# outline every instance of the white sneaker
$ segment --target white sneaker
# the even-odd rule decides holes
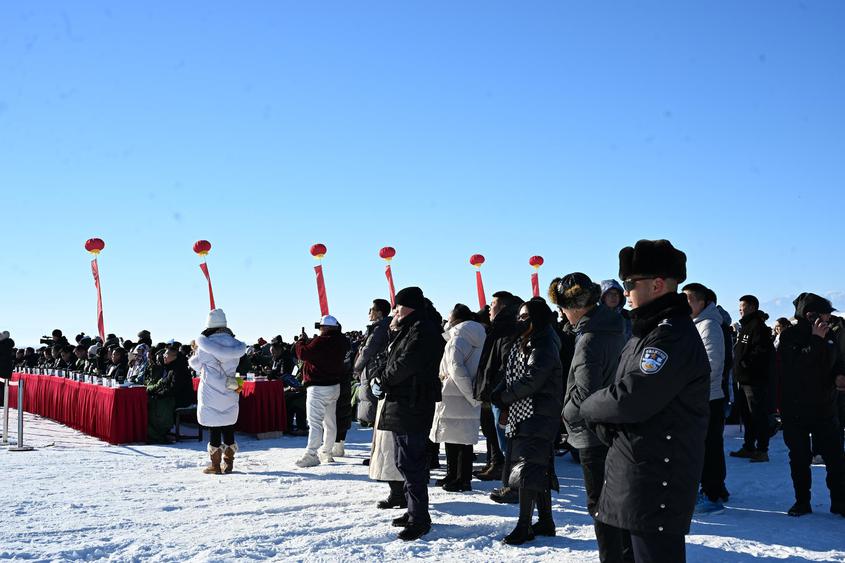
[[[305,453],[300,459],[295,462],[295,465],[302,468],[318,466],[321,462],[319,458],[315,454]]]
[[[332,453],[333,456],[341,457],[345,457],[344,440],[339,442],[335,442],[333,446]]]
[[[334,459],[331,453],[327,452],[320,452],[319,454],[319,458],[322,463],[334,463]]]

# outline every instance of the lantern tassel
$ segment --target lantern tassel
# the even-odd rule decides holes
[[[531,273],[531,282],[533,293],[533,297],[539,297],[540,295],[538,272]]]
[[[199,266],[206,278],[208,283],[208,290],[209,294],[210,306],[211,310],[216,309],[215,302],[213,294],[212,285],[207,264],[204,260]]]

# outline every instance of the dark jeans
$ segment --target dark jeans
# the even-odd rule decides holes
[[[841,431],[835,418],[816,420],[801,420],[790,417],[783,417],[783,435],[785,443],[789,450],[790,467],[796,500],[809,502],[811,495],[811,466],[814,449],[824,460],[827,472],[827,481],[832,503],[845,503],[845,461],[841,444]]]
[[[582,468],[587,499],[587,508],[591,516],[596,515],[598,503],[604,482],[605,461],[609,448],[603,445],[589,448],[579,449],[580,461]],[[613,563],[623,561],[633,561],[629,532],[595,520],[594,527],[599,550],[599,556],[602,563]]]
[[[722,497],[725,490],[726,467],[725,462],[723,434],[724,430],[724,407],[725,399],[710,400],[710,417],[705,442],[705,449],[704,462],[701,481],[702,491],[712,502]]]
[[[427,445],[428,432],[394,433],[395,457],[395,463],[398,470],[404,479],[404,493],[408,506],[409,524],[429,524],[431,520],[428,510],[428,491],[427,486],[429,478],[428,464],[429,456]]]
[[[636,563],[682,563],[686,562],[685,553],[685,537],[681,534],[647,533],[631,532],[631,542]]]
[[[221,436],[222,438],[222,444],[229,445],[233,445],[235,442],[235,425],[229,425],[231,426],[215,427],[209,428],[210,434],[210,445],[213,447],[217,447],[221,446]]]
[[[741,418],[745,427],[744,442],[744,447],[749,450],[768,451],[769,441],[770,436],[768,418],[769,405],[766,386],[760,385],[740,385],[741,390],[745,396],[745,400],[741,406]]]
[[[286,427],[288,431],[296,428],[300,430],[307,430],[306,405],[306,392],[298,392],[296,393],[285,393],[285,401],[287,421]],[[294,416],[296,420],[296,425],[294,425]]]
[[[481,430],[486,440],[487,448],[487,464],[493,463],[501,466],[504,460],[503,453],[499,446],[496,429],[496,425],[492,411],[489,405],[485,404],[481,410]]]

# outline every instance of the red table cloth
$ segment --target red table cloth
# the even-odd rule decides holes
[[[240,432],[255,434],[285,430],[287,421],[283,382],[276,380],[274,381],[244,381],[242,392],[239,399],[239,414],[235,429]],[[200,378],[193,378],[194,392],[198,389]]]
[[[53,420],[113,444],[147,442],[147,396],[145,388],[110,388],[49,375],[33,375],[14,373],[12,381],[24,380],[24,410]],[[11,388],[9,395],[11,407],[17,408],[17,388]]]

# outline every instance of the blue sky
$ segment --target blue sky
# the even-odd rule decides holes
[[[668,238],[688,254],[689,279],[712,286],[732,313],[738,296],[752,291],[764,302],[790,298],[801,291],[842,292],[845,268],[838,238],[843,212],[845,132],[845,4],[838,2],[254,2],[243,4],[212,2],[42,2],[0,6],[0,185],[4,214],[0,324],[27,345],[54,327],[94,334],[96,301],[84,240],[97,235],[108,244],[100,259],[107,331],[131,336],[147,327],[156,339],[188,339],[201,329],[208,309],[204,283],[191,243],[202,237],[214,243],[209,263],[218,305],[226,311],[235,333],[249,340],[281,333],[288,337],[319,316],[309,245],[322,241],[330,249],[324,264],[331,310],[347,328],[362,328],[371,298],[387,295],[379,247],[393,245],[396,286],[420,285],[443,312],[457,302],[477,305],[469,255],[483,252],[486,289],[530,293],[528,257],[545,256],[540,282],[579,269],[597,280],[616,275],[618,249],[641,238]]]

